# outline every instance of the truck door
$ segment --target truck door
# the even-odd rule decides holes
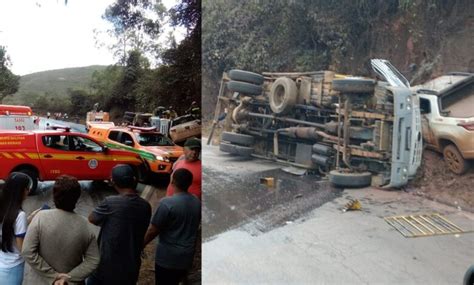
[[[422,98],[420,98],[420,108],[421,114],[422,130],[422,134],[424,142],[429,145],[433,146],[436,144],[434,135],[432,129],[430,125],[430,122],[432,118],[432,112],[431,103],[428,99]]]
[[[110,177],[112,167],[115,165],[112,157],[103,151],[103,147],[96,142],[86,137],[78,135],[69,135],[69,143],[70,151],[76,161],[81,164],[81,173],[76,176],[79,179],[98,179],[103,180]]]
[[[56,134],[42,136],[38,146],[39,150],[39,155],[44,171],[45,180],[49,180],[54,179],[58,176],[64,174],[72,175],[78,179],[92,179],[108,177],[110,169],[106,168],[108,163],[103,163],[107,156],[102,152],[102,147],[89,139],[74,135]]]

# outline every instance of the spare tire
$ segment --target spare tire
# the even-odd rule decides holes
[[[264,77],[261,75],[256,73],[235,69],[234,69],[229,72],[229,76],[231,80],[240,81],[241,81],[258,85],[262,85],[264,81]]]
[[[370,172],[352,173],[346,172],[342,172],[339,170],[332,170],[329,174],[329,181],[334,185],[339,187],[360,188],[368,186],[371,184],[371,176],[372,176]]]
[[[293,108],[297,101],[298,90],[296,84],[292,79],[285,77],[280,77],[272,84],[270,92],[269,99],[270,107],[273,112],[277,114],[285,114],[289,112]]]
[[[370,93],[374,91],[375,85],[375,81],[371,79],[357,78],[346,78],[344,79],[334,79],[332,82],[332,89],[343,93]]]
[[[223,132],[222,135],[222,141],[226,141],[232,143],[245,146],[249,146],[253,144],[254,142],[254,137],[249,135],[236,133],[230,132]]]
[[[232,154],[246,157],[250,157],[253,152],[253,148],[231,144],[223,142],[221,142],[219,146],[220,151],[225,152]]]
[[[229,81],[227,84],[228,89],[234,92],[236,92],[248,95],[260,95],[263,91],[262,87],[254,84],[244,82],[236,81]]]

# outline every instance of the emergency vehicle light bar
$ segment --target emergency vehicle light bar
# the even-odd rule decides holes
[[[49,126],[50,129],[55,130],[61,129],[65,131],[66,132],[70,132],[71,128],[72,127],[66,126],[56,125],[53,125]]]
[[[129,126],[127,127],[131,130],[138,130],[146,132],[150,132],[158,130],[155,128],[157,127],[141,127],[133,126]]]

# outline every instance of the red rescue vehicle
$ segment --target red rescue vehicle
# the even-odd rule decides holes
[[[139,180],[143,180],[148,171],[142,158],[137,154],[127,151],[110,149],[86,134],[70,132],[68,128],[42,131],[0,131],[0,179],[5,180],[11,172],[18,171],[26,174],[32,179],[32,194],[37,189],[38,181],[53,180],[63,174],[71,175],[80,180],[109,180],[111,173],[111,169],[118,164],[128,164],[136,170]]]

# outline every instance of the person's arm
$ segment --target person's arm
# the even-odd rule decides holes
[[[91,233],[89,238],[87,250],[84,254],[82,262],[68,273],[69,277],[68,281],[75,282],[81,282],[87,278],[98,266],[100,261],[100,255],[97,243],[95,236]]]
[[[155,238],[166,225],[168,222],[170,212],[168,206],[161,202],[160,203],[156,211],[152,218],[152,219],[145,235],[144,242],[144,247]]]
[[[54,280],[57,274],[57,272],[39,255],[40,239],[40,224],[41,216],[39,213],[32,221],[26,234],[23,244],[21,254],[25,260],[29,263],[32,268],[37,271],[43,276]]]
[[[18,250],[21,252],[22,250],[24,239],[25,238],[17,237],[15,239]]]
[[[145,235],[144,240],[144,247],[154,239],[159,233],[159,228],[152,224],[150,224]]]
[[[88,219],[89,222],[97,226],[100,226],[105,221],[107,217],[111,212],[110,208],[106,199],[105,199],[89,214]]]

